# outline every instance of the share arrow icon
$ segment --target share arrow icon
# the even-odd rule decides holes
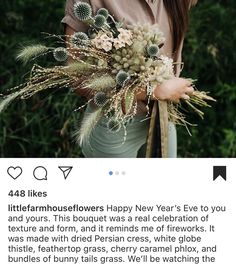
[[[70,173],[73,168],[72,166],[58,166],[58,167],[62,172],[64,176],[65,180],[66,180]]]

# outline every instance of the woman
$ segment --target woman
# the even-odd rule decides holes
[[[149,157],[157,156],[168,157],[177,157],[177,150],[176,131],[173,123],[168,123],[166,114],[167,110],[167,101],[172,101],[177,102],[181,99],[188,99],[193,90],[191,82],[179,77],[180,73],[180,64],[178,64],[175,70],[176,76],[161,85],[156,87],[153,92],[154,100],[158,100],[153,106],[151,119],[145,119],[146,115],[145,101],[147,97],[145,92],[136,95],[139,108],[138,113],[133,121],[127,125],[127,139],[123,144],[124,134],[122,130],[116,133],[112,133],[108,132],[104,120],[99,121],[91,135],[89,144],[85,144],[81,147],[85,157],[145,157],[145,149],[149,152]],[[94,12],[103,7],[108,9],[118,22],[123,20],[125,24],[146,23],[154,24],[158,23],[165,36],[166,40],[162,50],[165,55],[173,58],[175,62],[181,63],[181,54],[184,36],[188,25],[188,12],[191,5],[195,4],[196,0],[116,0],[112,1],[108,0],[86,0],[92,7]],[[71,35],[78,31],[87,31],[86,25],[78,21],[73,12],[73,7],[77,0],[67,0],[65,16],[62,21],[66,25],[65,29],[66,35]],[[149,147],[156,143],[159,145],[160,153],[153,155]],[[93,111],[91,105],[86,111],[88,112]],[[78,94],[83,95],[84,92],[78,89]],[[155,128],[159,124],[159,131]],[[149,134],[148,147],[147,140]]]

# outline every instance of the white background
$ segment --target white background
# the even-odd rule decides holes
[[[41,204],[49,203],[52,204],[92,204],[96,205],[103,204],[140,204],[144,205],[149,204],[156,204],[173,205],[178,204],[203,205],[226,205],[228,213],[224,214],[213,215],[215,220],[210,220],[216,227],[217,232],[204,239],[206,244],[218,244],[218,252],[216,256],[217,260],[216,265],[236,265],[236,260],[235,256],[236,246],[236,200],[235,196],[236,184],[235,173],[236,175],[236,159],[0,159],[1,189],[0,193],[1,199],[1,222],[0,231],[1,235],[0,240],[1,247],[0,264],[7,265],[7,218],[8,214],[7,207],[8,203]],[[8,191],[16,190],[22,190],[34,189],[38,191],[47,191],[49,196],[45,199],[33,198],[32,199],[26,198],[21,199],[8,197]],[[213,182],[213,166],[227,166],[227,182],[220,178]],[[44,166],[48,170],[47,180],[37,181],[33,176],[33,170],[38,166]],[[22,175],[14,181],[6,172],[9,166],[20,166],[23,170]],[[62,173],[57,166],[73,166],[73,170],[65,181]],[[111,177],[109,171],[115,172]]]

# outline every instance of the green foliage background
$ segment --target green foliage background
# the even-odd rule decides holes
[[[200,120],[195,114],[188,114],[188,120],[199,125],[191,128],[192,136],[190,137],[184,128],[178,126],[178,152],[180,157],[236,157],[236,55],[235,51],[236,43],[236,0],[199,0],[198,6],[191,11],[191,20],[190,29],[185,42],[184,55],[185,66],[183,76],[194,78],[198,79],[197,88],[209,91],[217,100],[210,109],[205,109],[205,120]],[[72,111],[79,105],[79,98],[73,94],[63,91],[50,96],[44,94],[38,95],[26,102],[20,101],[11,105],[6,112],[0,116],[0,157],[80,157],[82,153],[73,141],[71,135],[74,129],[78,124],[80,113]],[[0,70],[0,79],[1,93],[14,86],[24,81],[32,65],[24,67],[19,63],[15,61],[15,54],[22,45],[37,43],[53,43],[53,39],[46,39],[42,32],[62,34],[63,29],[59,22],[63,16],[65,1],[51,0],[44,1],[26,0],[2,0],[0,4],[1,15],[0,20],[1,29],[0,34],[0,57],[1,61]],[[39,64],[46,64],[46,60],[41,60]]]

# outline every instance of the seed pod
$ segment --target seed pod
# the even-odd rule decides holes
[[[107,9],[105,8],[100,8],[97,12],[98,15],[102,15],[103,16],[107,19],[109,15],[109,13]]]
[[[60,47],[55,49],[54,48],[53,54],[54,58],[59,62],[63,62],[67,60],[68,56],[68,54],[66,48]]]
[[[139,58],[134,58],[133,62],[134,62],[135,65],[139,65],[140,63],[140,62]]]
[[[128,51],[129,56],[132,57],[133,53],[133,52],[130,48]]]
[[[122,49],[122,55],[125,56],[127,55],[127,50],[126,49]]]
[[[140,67],[137,65],[132,65],[130,68],[130,70],[134,70],[132,71],[137,72],[140,70]]]
[[[77,18],[81,21],[85,21],[90,19],[92,15],[92,11],[91,7],[88,3],[80,2],[79,2],[74,5],[74,13]]]
[[[121,56],[117,55],[115,55],[114,59],[118,62],[120,62],[121,58],[122,60]]]
[[[116,81],[119,86],[122,86],[129,80],[130,76],[127,72],[121,70],[116,76]]]
[[[132,70],[129,70],[128,73],[131,75],[136,73]]]
[[[105,93],[103,92],[99,92],[95,94],[94,98],[94,102],[98,107],[102,107],[105,106],[108,100],[108,99]]]
[[[129,59],[127,62],[130,66],[134,65],[134,63],[133,59]]]
[[[101,59],[99,59],[97,65],[100,67],[107,67],[107,62],[105,60]]]
[[[145,41],[144,39],[143,44],[145,47],[148,43],[148,41],[146,40]]]
[[[150,68],[152,66],[153,62],[153,61],[150,57],[145,63],[145,67]]]
[[[147,52],[150,57],[152,57],[157,56],[159,52],[159,49],[158,45],[153,44],[147,47]]]
[[[87,46],[88,44],[89,39],[86,33],[82,32],[77,32],[73,34],[71,38],[71,43],[72,43],[76,46]]]
[[[106,21],[106,18],[102,15],[96,15],[94,19],[94,24],[97,28],[101,28],[105,25]]]
[[[129,64],[128,63],[124,63],[123,66],[125,68],[129,68]]]
[[[122,66],[118,64],[115,68],[116,70],[120,71],[122,68]]]

